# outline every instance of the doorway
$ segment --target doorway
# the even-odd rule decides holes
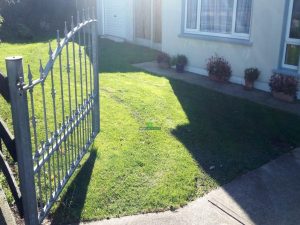
[[[113,0],[115,1],[109,0],[104,0],[103,3],[104,7],[103,8],[103,14],[104,24],[103,22],[104,30],[104,35],[106,35],[123,38],[126,39],[127,29],[127,18],[126,9],[128,5],[128,1],[124,0]]]
[[[142,45],[160,50],[161,50],[162,32],[162,11],[161,13],[162,5],[162,0],[136,0],[134,6],[135,23],[134,26],[135,42]]]

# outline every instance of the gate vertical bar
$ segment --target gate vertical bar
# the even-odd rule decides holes
[[[24,81],[23,67],[22,62],[22,57],[12,57],[10,58],[6,58],[6,65],[11,99],[11,103],[13,122],[14,132],[16,140],[16,144],[18,161],[20,183],[20,187],[22,195],[24,213],[25,225],[39,225],[38,218],[36,195],[33,168],[32,152],[32,148],[30,134],[29,115],[27,97],[27,93],[20,88]]]
[[[93,135],[97,135],[100,131],[100,108],[99,89],[99,80],[98,61],[98,28],[97,30],[98,25],[97,22],[93,22],[95,23],[92,23],[93,27],[92,36],[93,47],[92,48],[93,70],[94,80],[94,89],[93,91],[94,105],[92,113],[93,120],[92,118],[93,126]],[[96,21],[96,14],[94,8],[92,11],[92,16]]]

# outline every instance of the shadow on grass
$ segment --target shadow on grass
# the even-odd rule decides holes
[[[173,90],[189,120],[189,124],[179,126],[171,132],[180,142],[184,144],[198,164],[203,170],[221,186],[231,181],[241,175],[258,168],[263,165],[285,153],[289,152],[300,145],[300,117],[256,104],[246,100],[228,96],[196,86],[185,83],[177,80],[169,79],[171,85]],[[246,212],[253,222],[260,224],[264,224],[264,213],[271,215],[274,209],[284,210],[285,208],[281,206],[288,196],[282,197],[286,190],[274,195],[274,190],[285,187],[278,185],[273,191],[261,176],[256,174],[255,181],[248,181],[253,185],[239,186],[225,185],[224,189],[239,206]],[[290,188],[294,196],[289,196],[290,199],[296,198],[300,199],[300,194],[295,195],[295,189],[299,189],[299,183],[290,181],[295,179],[299,180],[300,176],[288,177],[291,184]],[[197,186],[202,186],[202,180],[197,180]],[[290,207],[290,213],[296,212]],[[296,170],[297,166],[292,170]]]
[[[170,79],[170,83],[172,88],[188,118],[190,123],[183,126],[179,126],[172,132],[174,136],[186,146],[201,167],[213,178],[221,185],[230,181],[237,176],[246,172],[257,168],[282,154],[290,151],[295,147],[300,145],[300,127],[294,124],[300,124],[300,117],[287,113],[279,111],[244,100],[222,94],[179,81]]]
[[[107,73],[130,72],[138,72],[142,70],[132,66],[132,64],[136,63],[140,63],[148,61],[152,61],[157,57],[158,51],[148,48],[128,43],[119,43],[109,40],[110,39],[99,38],[99,57],[100,55],[99,64],[99,71],[102,72]]]
[[[52,215],[52,225],[63,224],[69,224],[70,222],[75,223],[79,223],[81,218],[82,210],[83,210],[86,197],[88,190],[89,185],[95,162],[97,158],[97,149],[92,149],[88,158],[84,163],[83,167],[79,167],[79,171],[78,173],[69,186],[60,203],[58,207]]]
[[[56,39],[56,37],[55,32],[52,34],[43,35],[37,36],[32,37],[34,38],[27,39],[23,39],[13,36],[12,36],[8,38],[3,39],[2,41],[6,43],[13,44],[27,44],[42,43],[46,43],[50,40]]]

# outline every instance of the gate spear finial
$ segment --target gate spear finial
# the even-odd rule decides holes
[[[65,25],[64,32],[66,39],[68,35],[68,33],[67,22],[65,20]]]
[[[95,13],[96,15],[95,10],[95,9],[96,8],[92,7],[92,19],[96,19]]]
[[[51,41],[50,40],[48,44],[49,46],[49,53],[48,51],[49,55],[50,60],[52,57],[53,52],[52,49],[51,45]]]
[[[82,12],[82,17],[83,23],[86,19],[85,14],[85,9],[83,9]]]
[[[81,23],[80,18],[80,14],[78,10],[77,13],[77,25],[79,25]]]
[[[90,17],[90,8],[88,6],[87,11],[87,20],[88,20],[92,19]]]
[[[71,17],[71,28],[73,34],[74,32],[74,19],[72,15]]]
[[[61,31],[57,30],[57,46],[60,47],[60,32]]]
[[[43,72],[44,70],[42,64],[42,60],[40,58],[39,63],[40,61],[40,66],[39,70],[40,74],[40,78],[43,82],[44,76]]]
[[[28,65],[28,77],[29,85],[32,85],[33,76],[32,75],[30,65]]]

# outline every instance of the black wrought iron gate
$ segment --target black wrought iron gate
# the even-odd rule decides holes
[[[100,117],[98,61],[97,34],[97,22],[94,11],[78,12],[76,25],[72,17],[70,24],[65,23],[64,36],[61,40],[59,31],[57,32],[56,49],[52,50],[51,42],[49,42],[49,59],[44,68],[41,60],[39,64],[39,73],[37,77],[29,64],[27,77],[23,72],[22,57],[11,57],[6,59],[8,82],[11,104],[16,147],[17,153],[20,184],[25,220],[26,225],[36,225],[42,223],[52,206],[59,196],[62,190],[74,172],[100,130]]]

